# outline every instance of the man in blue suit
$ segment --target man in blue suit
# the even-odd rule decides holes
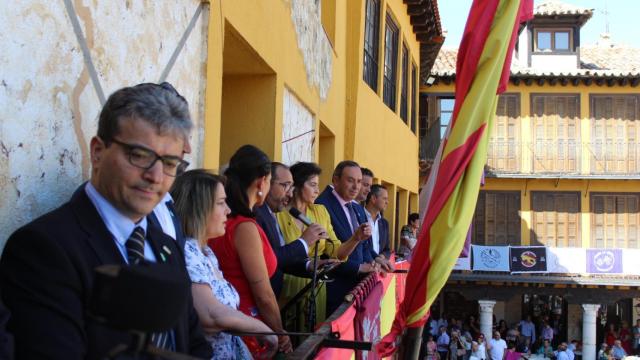
[[[363,208],[354,200],[359,193],[362,179],[361,167],[354,161],[344,160],[337,165],[332,176],[332,186],[327,186],[317,199],[315,203],[324,205],[328,210],[333,228],[339,240],[344,242],[355,236],[360,242],[350,255],[347,261],[336,268],[333,273],[335,280],[327,284],[327,314],[332,314],[343,301],[346,294],[354,288],[362,277],[372,272],[379,270],[379,266],[374,260],[371,255],[371,228],[366,219]]]
[[[372,228],[372,256],[381,267],[383,271],[387,272],[394,271],[393,266],[389,260],[391,254],[389,236],[389,226],[388,222],[382,215],[388,204],[388,192],[384,186],[375,183],[371,188],[365,203],[365,211],[367,218]]]
[[[271,171],[271,187],[264,204],[254,209],[256,220],[265,232],[277,258],[278,264],[276,272],[271,278],[271,285],[277,298],[283,286],[284,273],[302,277],[309,277],[308,264],[308,249],[319,239],[324,231],[319,225],[313,224],[305,229],[300,238],[286,244],[275,216],[276,212],[283,211],[292,195],[293,183],[292,174],[286,165],[276,162],[272,162]]]

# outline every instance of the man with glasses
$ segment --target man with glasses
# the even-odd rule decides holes
[[[192,126],[187,103],[170,85],[143,84],[118,90],[109,97],[100,114],[97,134],[90,141],[91,176],[88,182],[80,186],[67,203],[17,230],[8,240],[0,262],[0,285],[4,302],[13,314],[7,327],[15,336],[16,358],[85,359],[103,359],[115,346],[132,343],[131,333],[105,327],[99,320],[87,314],[94,284],[94,268],[106,264],[141,266],[148,262],[165,263],[188,279],[184,262],[176,243],[159,229],[147,222],[147,217],[166,194],[177,176],[186,169],[188,163],[182,159],[185,143]],[[212,358],[212,349],[204,337],[190,300],[173,329],[151,334],[151,343],[157,347],[204,358]]]
[[[271,169],[271,184],[269,192],[263,205],[255,208],[256,220],[265,232],[276,255],[278,264],[276,272],[271,278],[271,284],[275,294],[278,298],[283,286],[284,273],[305,277],[309,277],[308,264],[309,266],[308,250],[320,237],[319,225],[313,224],[305,229],[300,238],[286,245],[274,213],[285,210],[292,196],[293,190],[293,180],[291,172],[287,166],[278,162],[272,162]]]

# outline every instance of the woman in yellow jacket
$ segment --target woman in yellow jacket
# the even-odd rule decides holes
[[[315,245],[309,248],[309,258],[313,260],[316,245],[318,247],[318,257],[334,259],[345,261],[359,243],[354,237],[343,243],[339,241],[333,229],[328,211],[323,205],[313,203],[320,194],[319,179],[322,170],[317,164],[309,162],[299,162],[290,167],[294,184],[294,194],[288,206],[296,208],[310,219],[312,223],[318,224],[326,230],[327,238],[318,240]],[[285,240],[288,243],[300,238],[305,226],[302,222],[290,215],[288,211],[279,211],[276,216]],[[281,294],[281,303],[285,303],[297,293],[312,280],[285,274],[283,290]],[[323,286],[317,294],[316,301],[316,323],[322,322],[326,317],[326,286]]]

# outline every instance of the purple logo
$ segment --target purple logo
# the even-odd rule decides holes
[[[587,273],[622,273],[622,256],[621,249],[587,249]]]

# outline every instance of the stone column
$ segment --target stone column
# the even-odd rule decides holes
[[[479,300],[479,314],[480,330],[485,336],[486,341],[492,337],[493,317],[493,309],[497,301],[489,300]]]
[[[582,347],[582,359],[595,359],[597,354],[596,349],[596,318],[600,305],[598,304],[582,304],[583,312]]]

